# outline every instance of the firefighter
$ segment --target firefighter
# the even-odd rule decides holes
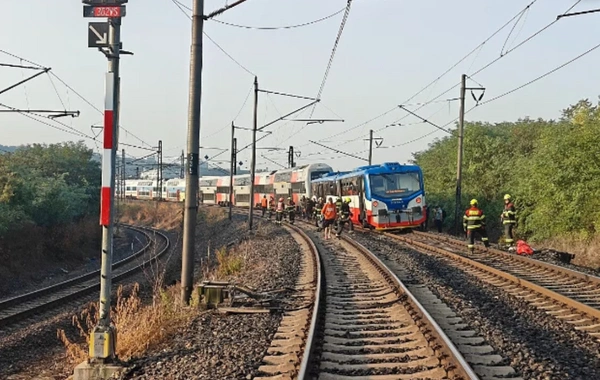
[[[338,196],[335,203],[336,208],[336,212],[339,214],[340,214],[342,205],[343,203],[342,198],[339,196]]]
[[[468,244],[468,249],[471,254],[474,252],[475,242],[475,234],[477,233],[481,235],[481,240],[484,244],[486,248],[490,246],[485,227],[485,216],[483,211],[478,208],[478,203],[476,199],[472,199],[470,202],[471,207],[464,212],[463,219],[463,228],[467,234]]]
[[[350,219],[352,215],[352,213],[350,209],[351,198],[347,197],[348,198],[345,198],[340,208],[340,218],[339,222],[341,227],[337,233],[336,234],[337,238],[338,237],[340,236],[343,229],[344,224],[348,223],[349,229],[351,233],[353,230],[353,225],[351,220]]]
[[[284,198],[279,198],[279,200],[276,207],[276,220],[277,224],[281,224],[282,218],[283,220],[283,215],[285,208]]]
[[[262,216],[264,219],[268,206],[268,202],[265,194],[261,200],[261,204]]]
[[[306,218],[307,220],[311,220],[313,216],[313,212],[316,202],[316,197],[312,196],[314,197],[307,199],[306,206]]]
[[[319,225],[319,221],[321,217],[322,213],[322,210],[324,206],[324,199],[320,196],[315,205],[314,210],[315,223],[318,228],[318,232],[319,230],[320,232],[321,228]]]
[[[293,201],[291,197],[288,197],[288,202],[286,206],[286,212],[289,220],[292,225],[295,219],[295,215],[296,205],[294,201]]]
[[[306,218],[307,199],[306,196],[303,195],[300,200],[300,212],[302,217],[305,218]]]
[[[271,194],[269,201],[269,212],[268,219],[270,220],[274,212],[275,212],[276,204],[274,197]]]
[[[504,194],[504,209],[501,215],[501,219],[504,229],[505,240],[505,244],[509,247],[514,243],[514,239],[513,230],[516,224],[516,212],[515,207],[509,194]]]

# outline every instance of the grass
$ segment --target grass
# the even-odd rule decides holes
[[[122,286],[118,287],[116,304],[112,309],[112,322],[117,331],[117,345],[116,349],[118,358],[122,360],[128,360],[132,358],[142,356],[150,350],[155,349],[166,343],[179,331],[191,322],[200,312],[197,306],[198,300],[195,294],[190,307],[185,307],[181,304],[179,294],[180,287],[176,285],[163,289],[155,289],[152,301],[145,305],[139,294],[139,285],[135,283],[130,293],[126,295]],[[64,330],[58,330],[57,335],[64,345],[66,358],[69,364],[75,365],[87,359],[90,334],[98,321],[98,303],[91,303],[78,315],[73,317],[72,323],[79,332],[79,338],[69,338]]]
[[[575,254],[575,258],[572,261],[573,264],[596,269],[600,268],[600,236],[596,236],[588,239],[583,239],[576,237],[565,237],[557,238],[542,242],[541,246],[557,250],[558,251],[571,253]]]
[[[126,224],[130,224],[146,226],[151,226],[158,229],[169,230],[180,228],[182,220],[183,204],[179,203],[163,202],[133,202],[120,205],[119,222]]]

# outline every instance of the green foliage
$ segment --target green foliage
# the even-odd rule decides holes
[[[510,193],[513,197],[517,209],[518,221],[517,233],[522,237],[539,240],[560,236],[575,234],[583,238],[590,237],[600,230],[600,199],[596,196],[600,192],[600,108],[587,100],[583,100],[564,110],[560,121],[525,119],[510,123],[467,123],[465,127],[463,173],[462,204],[465,208],[471,198],[477,198],[487,217],[490,230],[500,230],[499,216],[503,206],[503,194]],[[456,136],[449,136],[432,142],[427,150],[414,154],[414,162],[423,168],[429,205],[439,204],[448,211],[447,226],[453,225],[457,142]]]
[[[101,175],[99,164],[91,160],[92,152],[82,143],[69,143],[46,145],[36,144],[20,148],[13,153],[0,155],[0,236],[11,229],[16,229],[27,223],[32,223],[43,227],[76,221],[84,216],[98,214],[99,192]]]

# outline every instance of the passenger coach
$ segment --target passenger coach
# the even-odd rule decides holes
[[[350,172],[332,173],[325,177],[311,181],[312,193],[318,197],[339,196],[351,199],[350,207],[353,214],[352,219],[353,223],[372,227],[379,230],[425,227],[427,220],[427,209],[425,199],[424,186],[421,168],[415,165],[402,165],[398,163],[383,163],[385,164],[360,167]]]

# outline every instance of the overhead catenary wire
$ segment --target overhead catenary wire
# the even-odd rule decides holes
[[[341,22],[328,62],[324,75],[317,94],[316,99],[320,100],[326,84],[333,62],[335,55],[349,15],[352,3],[352,0],[347,0],[347,4]],[[309,124],[308,123],[303,126],[297,131],[292,133],[289,137],[282,141],[281,144],[287,141],[299,133],[306,128]],[[310,114],[308,118],[312,118],[313,115],[316,108],[316,103],[312,109]]]
[[[308,22],[298,24],[282,26],[255,26],[241,25],[227,22],[215,19],[211,19],[211,21],[217,22],[217,23],[233,27],[248,29],[259,30],[276,30],[291,29],[303,27],[319,23],[320,22],[325,21],[343,12],[347,8],[342,8],[334,13],[318,19]]]
[[[207,33],[203,31],[203,35],[207,37],[219,50],[242,69],[254,77],[258,76],[255,74],[237,60],[231,55],[222,47],[211,37]],[[192,16],[188,14],[185,10],[183,5],[179,1],[175,0],[171,0],[174,5],[189,19],[192,20]],[[186,8],[190,9],[187,6]]]

